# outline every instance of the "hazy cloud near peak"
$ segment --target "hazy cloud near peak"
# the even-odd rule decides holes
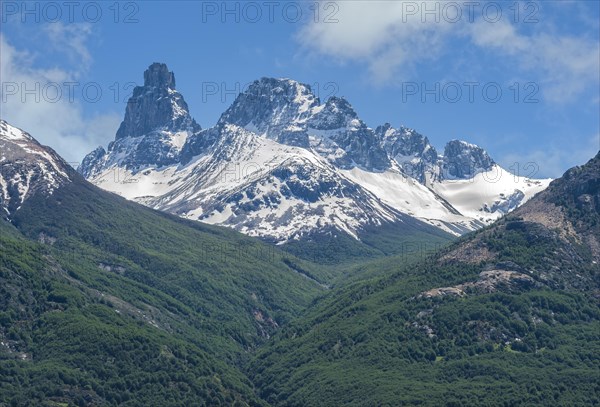
[[[57,101],[46,100],[41,90],[29,95],[23,89],[31,90],[40,89],[47,83],[75,82],[82,71],[72,71],[57,67],[47,68],[36,67],[35,58],[31,53],[17,49],[9,43],[6,37],[0,33],[0,47],[2,54],[0,65],[0,74],[2,78],[2,87],[0,91],[0,97],[2,101],[2,118],[28,132],[42,143],[53,148],[69,163],[78,163],[86,154],[99,145],[104,145],[113,138],[121,118],[118,113],[106,113],[86,118],[78,99],[70,100],[65,91]],[[80,30],[76,32],[73,40],[68,32],[55,31],[56,35],[48,37],[57,41],[50,46],[61,46],[63,52],[85,58],[89,58],[86,63],[92,63]],[[81,69],[87,69],[84,63]]]
[[[43,31],[48,37],[50,46],[56,51],[64,54],[68,57],[71,64],[78,68],[72,73],[75,74],[87,70],[92,62],[92,57],[87,47],[86,43],[92,34],[92,25],[89,23],[75,23],[65,24],[59,22],[43,25]]]
[[[539,149],[531,151],[513,152],[500,157],[499,162],[503,167],[511,170],[520,169],[521,175],[530,176],[534,178],[557,178],[563,175],[566,168],[570,168],[577,165],[582,165],[594,157],[600,150],[600,133],[587,138],[583,138],[583,142],[579,145],[575,147],[567,140],[564,141],[569,145],[560,145],[552,144],[543,146],[543,150]]]

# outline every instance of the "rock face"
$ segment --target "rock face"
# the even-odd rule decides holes
[[[48,195],[61,186],[71,181],[71,177],[77,173],[59,156],[51,149],[41,145],[27,133],[9,124],[4,120],[0,120],[0,216],[8,217],[20,208],[24,201],[38,194]]]
[[[525,196],[523,192],[517,189],[513,193],[509,195],[501,194],[498,200],[494,202],[491,206],[484,204],[483,209],[484,211],[492,213],[498,211],[504,213],[508,213],[517,208],[523,200]]]
[[[475,145],[459,140],[451,140],[445,147],[442,163],[442,174],[445,179],[468,179],[480,173],[491,170],[495,162],[489,156],[485,150]]]
[[[377,127],[375,133],[381,141],[383,147],[386,152],[402,169],[406,174],[424,184],[430,180],[432,181],[436,179],[439,172],[438,167],[438,162],[439,158],[436,149],[431,145],[426,137],[411,129],[406,128],[394,129],[388,122],[382,126]]]
[[[594,265],[600,264],[600,151],[594,158],[584,165],[575,167],[569,170],[559,179],[551,183],[548,189],[540,193],[540,200],[551,205],[541,205],[537,208],[533,207],[528,211],[522,211],[524,215],[538,219],[544,216],[552,215],[551,206],[558,206],[561,210],[560,214],[562,218],[567,218],[562,221],[564,230],[571,235],[576,235],[580,237],[579,242],[589,249]],[[535,212],[537,209],[537,217]]]
[[[488,293],[495,292],[500,287],[505,290],[509,290],[513,287],[524,288],[530,287],[534,285],[534,279],[528,275],[514,271],[500,270],[492,270],[482,271],[476,281],[459,284],[455,286],[435,288],[422,293],[418,297],[422,297],[429,298],[448,295],[459,296],[465,296],[468,292],[477,293]]]
[[[98,148],[86,156],[78,170],[86,178],[92,177],[108,167],[115,165],[138,171],[150,166],[161,167],[179,163],[181,150],[189,136],[198,132],[202,129],[189,114],[188,106],[182,96],[175,88],[175,77],[165,64],[154,63],[144,73],[144,85],[135,87],[126,107],[125,117],[116,134],[115,140],[109,144],[108,151]]]
[[[373,171],[383,171],[390,167],[390,162],[378,139],[372,129],[368,128],[364,122],[360,120],[349,102],[342,98],[332,97],[309,120],[309,130],[312,135],[313,147],[322,155],[333,158],[333,162],[341,168],[350,169],[356,166]]]
[[[308,137],[306,133],[306,121],[310,116],[314,107],[318,106],[319,101],[313,93],[308,85],[303,85],[295,81],[284,79],[263,78],[252,83],[245,92],[239,95],[231,106],[220,118],[218,125],[231,124],[248,129],[284,144],[304,147],[308,147]]]
[[[586,164],[569,170],[560,178],[551,182],[549,186],[530,200],[490,227],[459,244],[438,260],[442,264],[452,264],[474,262],[478,264],[484,263],[495,265],[500,269],[517,271],[526,274],[547,286],[558,289],[572,288],[598,292],[599,282],[597,277],[600,266],[600,206],[595,205],[596,199],[600,199],[600,152]],[[512,265],[505,263],[508,255],[511,259]]]
[[[313,231],[336,230],[358,238],[362,228],[406,221],[406,216],[419,219],[451,233],[458,234],[478,228],[520,205],[548,183],[523,179],[495,184],[468,183],[477,176],[498,168],[483,149],[465,142],[451,141],[446,147],[444,156],[440,156],[427,138],[414,130],[402,127],[397,130],[388,124],[372,129],[362,121],[350,103],[342,97],[332,97],[322,103],[309,86],[290,79],[261,78],[250,85],[221,116],[215,126],[203,130],[190,116],[184,98],[175,88],[175,77],[164,64],[154,63],[144,72],[144,86],[135,88],[114,141],[104,150],[101,146],[85,157],[78,171],[97,185],[155,208],[190,218],[232,227],[245,233],[280,242],[299,238]],[[118,181],[114,180],[115,170],[121,175]],[[449,185],[449,181],[467,182]]]
[[[229,124],[235,125],[265,136],[282,144],[314,149],[340,167],[351,168],[356,165],[371,169],[382,170],[389,167],[389,160],[379,144],[374,132],[361,121],[348,101],[342,98],[332,97],[323,106],[308,86],[289,79],[262,78],[250,85],[247,91],[239,95],[230,108],[221,116],[217,128]]]
[[[548,191],[549,199],[558,204],[563,203],[571,208],[576,208],[584,214],[588,214],[596,217],[600,211],[600,152],[584,166],[575,167],[567,171],[562,178],[551,184],[551,188]]]
[[[169,71],[165,64],[153,63],[144,73],[144,85],[135,87],[132,95],[127,104],[125,117],[116,134],[116,140],[139,137],[161,129],[173,132],[190,129],[199,131],[199,127],[190,116],[188,107],[181,94],[175,90],[175,78],[173,73]]]

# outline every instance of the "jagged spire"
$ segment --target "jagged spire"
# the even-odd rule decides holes
[[[127,105],[124,119],[119,128],[116,135],[116,140],[128,137],[138,137],[160,129],[164,129],[174,132],[189,129],[196,131],[200,128],[189,114],[188,106],[181,94],[175,90],[175,78],[173,72],[169,71],[167,65],[162,63],[153,63],[144,73],[144,86],[139,86],[134,89],[132,96],[129,100]]]
[[[154,62],[144,73],[144,86],[148,87],[152,87],[165,88],[175,89],[175,78],[173,72],[169,72],[167,65],[163,63],[158,63]]]

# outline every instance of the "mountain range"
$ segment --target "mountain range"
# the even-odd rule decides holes
[[[74,406],[203,405],[207,406],[538,405],[597,405],[600,401],[600,354],[600,152],[584,166],[572,168],[527,202],[495,222],[459,238],[430,255],[413,256],[395,255],[334,267],[320,266],[229,228],[210,225],[152,209],[91,185],[49,147],[42,146],[30,135],[2,120],[0,129],[0,404],[20,406]],[[154,151],[166,161],[177,155],[170,151]]]
[[[411,129],[385,124],[372,129],[363,122],[348,101],[340,97],[331,97],[323,104],[308,86],[290,79],[263,78],[252,83],[221,116],[216,125],[203,130],[191,116],[182,95],[176,90],[174,75],[165,64],[154,63],[144,72],[144,85],[135,88],[126,108],[125,117],[108,148],[99,147],[85,157],[77,171],[97,186],[153,208],[202,222],[230,227],[240,232],[282,245],[317,240],[323,236],[343,237],[366,242],[376,231],[393,230],[395,236],[421,235],[434,236],[460,235],[486,225],[518,207],[547,186],[550,181],[512,174],[502,168],[481,147],[458,140],[448,142],[442,154],[438,153],[426,137]]]

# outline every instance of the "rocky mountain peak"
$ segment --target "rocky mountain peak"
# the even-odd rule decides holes
[[[86,177],[90,177],[113,165],[122,165],[134,172],[149,166],[161,167],[179,162],[181,150],[190,136],[201,131],[201,128],[190,115],[188,106],[183,97],[175,88],[175,76],[164,63],[152,63],[144,73],[144,85],[135,87],[126,107],[125,116],[116,134],[115,140],[109,144],[107,152],[101,146],[86,156],[77,170]]]
[[[24,201],[39,193],[50,194],[59,187],[71,181],[74,171],[56,152],[50,148],[42,145],[29,134],[9,124],[5,120],[0,120],[0,217],[9,216],[20,208]]]
[[[329,98],[321,110],[316,113],[309,121],[309,127],[319,130],[325,130],[340,129],[353,124],[354,128],[364,124],[358,119],[358,116],[349,102],[343,98],[334,96]],[[355,121],[354,125],[352,121]]]
[[[395,130],[391,124],[387,122],[382,125],[377,126],[375,130],[376,135],[380,138],[383,139],[390,130]]]
[[[81,165],[79,166],[78,170],[86,179],[94,174],[95,165],[100,162],[106,155],[106,150],[101,146],[99,146],[91,152],[86,155],[82,161]]]
[[[318,105],[319,101],[312,91],[309,85],[303,84],[293,80],[285,79],[267,78],[265,77],[255,81],[243,92],[239,95],[231,106],[223,115],[220,121],[238,125],[243,127],[248,125],[252,122],[258,129],[267,126],[276,126],[290,120],[297,120],[308,115],[310,109]]]
[[[220,118],[218,125],[233,124],[275,140],[281,143],[306,147],[308,143],[305,124],[313,109],[319,105],[319,100],[314,94],[309,86],[289,79],[262,78],[253,82],[246,90],[238,96],[234,102]]]
[[[138,86],[134,88],[133,93],[127,104],[125,117],[116,134],[116,140],[131,137],[139,137],[160,130],[167,130],[173,132],[188,130],[197,131],[201,128],[190,116],[188,106],[183,97],[175,88],[175,78],[173,72],[170,72],[165,64],[153,63],[144,73],[144,86]]]
[[[436,149],[430,143],[427,137],[422,135],[415,130],[404,127],[397,129],[393,128],[388,122],[382,126],[376,128],[375,133],[381,140],[387,152],[394,156],[400,154],[404,156],[419,156],[426,154],[433,157],[434,161],[437,157]]]
[[[578,212],[582,221],[590,223],[595,218],[594,224],[600,225],[600,152],[598,152],[594,158],[584,165],[571,168],[560,178],[552,182],[544,194],[551,202],[571,209],[572,213]],[[600,254],[600,245],[597,250]]]
[[[327,158],[343,169],[351,169],[357,166],[371,171],[383,171],[390,166],[390,162],[373,130],[360,120],[354,109],[346,99],[338,97],[330,97],[326,103],[314,111],[308,122],[309,132],[313,138],[311,147],[321,155]]]
[[[158,63],[154,62],[144,73],[144,86],[149,87],[166,88],[175,89],[175,78],[173,72],[169,72],[167,65],[163,63]]]
[[[482,172],[489,171],[495,163],[485,150],[478,146],[461,140],[452,140],[446,144],[442,164],[443,177],[447,179],[461,179],[470,178]]]
[[[209,222],[223,224],[237,228],[244,233],[288,239],[300,230],[313,215],[331,218],[337,213],[351,214],[350,208],[359,206],[364,198],[356,189],[363,186],[381,202],[411,216],[416,216],[449,232],[458,234],[479,227],[518,206],[548,183],[517,180],[515,185],[498,184],[468,202],[454,198],[458,194],[444,183],[444,167],[449,179],[467,178],[490,168],[494,163],[480,147],[456,140],[447,145],[445,158],[439,155],[426,137],[407,127],[393,128],[388,122],[374,130],[361,120],[351,104],[343,97],[331,97],[322,105],[309,86],[290,79],[262,78],[250,83],[222,115],[215,126],[201,131],[190,116],[183,98],[175,89],[175,77],[164,64],[153,64],[144,73],[145,84],[135,89],[116,139],[105,149],[99,148],[87,155],[78,171],[98,185],[155,208]],[[104,180],[114,178],[113,169],[124,170],[128,180],[136,179],[136,187]],[[357,188],[333,189],[331,181],[344,183],[348,180]],[[367,223],[366,209],[358,218],[348,215],[356,225]],[[273,168],[279,168],[290,177],[273,177]],[[382,215],[397,220],[397,213]],[[458,187],[479,188],[474,183]],[[318,222],[309,228],[316,229],[322,224]],[[313,169],[306,173],[301,166]]]
[[[408,175],[422,183],[425,183],[428,174],[434,175],[437,171],[438,154],[427,138],[414,130],[404,127],[397,129],[393,128],[389,123],[376,127],[375,133],[381,142],[382,146],[390,158],[394,160],[402,169],[404,173]]]
[[[356,118],[357,115],[352,106],[344,97],[331,96],[326,102],[325,109],[331,111],[332,113],[343,114],[349,117]]]

